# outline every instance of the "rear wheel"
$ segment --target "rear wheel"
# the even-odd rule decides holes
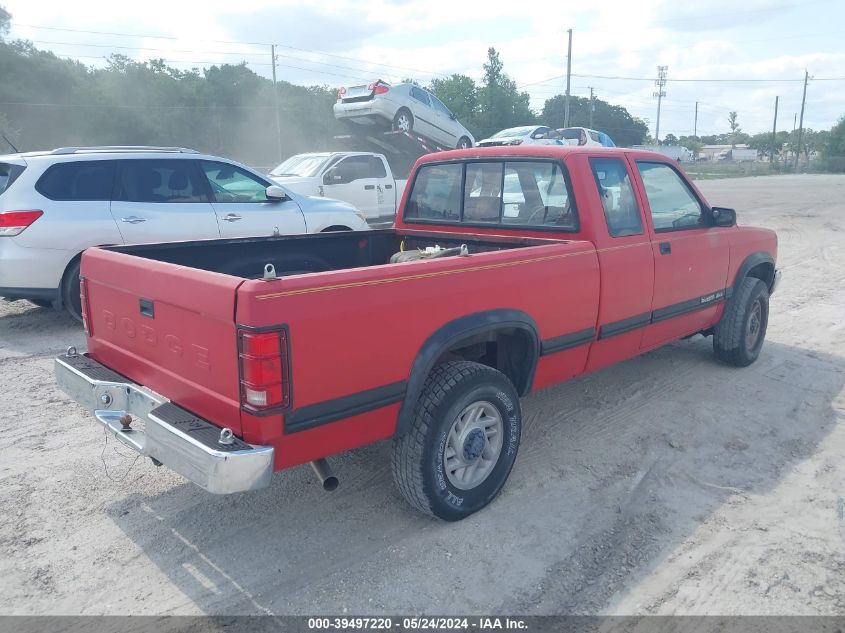
[[[393,123],[394,130],[410,133],[413,129],[414,122],[414,118],[411,112],[406,108],[400,108],[395,115]]]
[[[64,306],[68,313],[81,323],[82,319],[82,313],[80,291],[80,261],[78,260],[69,266],[62,283],[62,295]]]
[[[521,408],[515,388],[504,374],[487,366],[467,361],[456,361],[437,365],[427,378],[414,412],[414,417],[407,432],[394,440],[392,464],[394,479],[400,491],[409,503],[420,511],[448,521],[458,521],[483,508],[497,496],[509,475],[517,454],[521,433]]]
[[[472,147],[472,143],[469,138],[465,137],[461,137],[457,145],[457,149],[467,149]]]
[[[713,343],[715,355],[725,362],[740,367],[748,366],[757,359],[763,344],[767,328],[769,308],[769,295],[767,285],[758,278],[746,277],[737,287],[733,295],[726,305],[724,312],[714,331]]]

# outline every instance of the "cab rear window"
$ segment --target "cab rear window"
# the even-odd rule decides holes
[[[0,163],[0,195],[2,195],[20,175],[24,171],[25,167],[20,165],[5,163]]]
[[[405,211],[404,220],[410,223],[453,223],[474,226],[500,226],[571,232],[578,231],[578,219],[567,178],[562,166],[554,160],[492,160],[425,164],[417,171]]]

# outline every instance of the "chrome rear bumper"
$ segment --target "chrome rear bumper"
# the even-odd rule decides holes
[[[127,379],[85,355],[76,354],[71,348],[68,353],[55,359],[56,383],[66,394],[92,412],[97,420],[123,444],[142,455],[153,458],[210,492],[217,494],[226,494],[263,488],[269,485],[273,470],[274,448],[269,446],[253,446],[225,433],[218,427],[177,406],[158,394]],[[123,426],[130,418],[137,427],[139,419],[143,421],[143,430]]]

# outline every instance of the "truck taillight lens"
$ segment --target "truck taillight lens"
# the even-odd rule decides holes
[[[343,98],[346,92],[346,88],[345,87],[341,87],[338,91],[337,96],[337,101],[341,101]]]
[[[241,330],[239,334],[240,384],[241,400],[242,404],[258,411],[287,408],[290,403],[290,392],[287,330],[278,330],[259,332],[253,332]]]
[[[84,330],[87,336],[91,337],[90,316],[88,301],[88,296],[87,279],[80,277],[80,284],[81,315]]]
[[[14,236],[19,234],[37,220],[44,212],[40,210],[28,210],[22,211],[0,212],[0,236]]]

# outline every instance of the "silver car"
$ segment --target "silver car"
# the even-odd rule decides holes
[[[335,117],[340,120],[348,120],[359,124],[370,125],[385,123],[392,125],[395,130],[419,135],[445,148],[465,149],[473,146],[474,139],[471,133],[459,122],[454,114],[432,93],[414,84],[404,83],[393,86],[379,80],[366,85],[339,88],[334,110]]]
[[[80,319],[79,271],[82,251],[89,246],[320,232],[328,230],[368,230],[366,220],[350,205],[339,201],[298,195],[237,162],[180,148],[108,147],[104,148],[73,148],[0,156],[0,296],[8,300],[25,299],[44,307],[64,308]]]

